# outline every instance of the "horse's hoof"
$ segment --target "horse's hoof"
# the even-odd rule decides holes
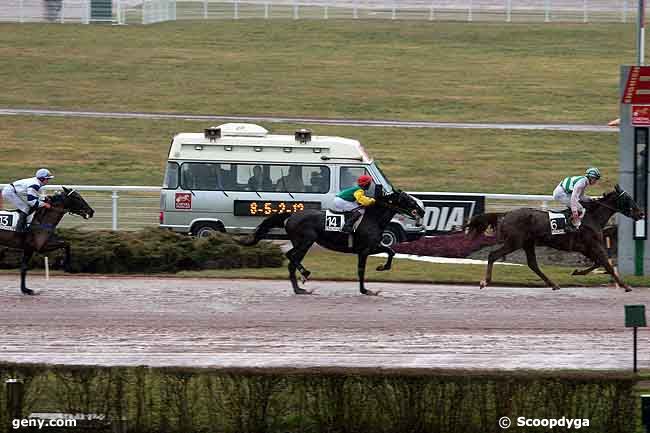
[[[574,270],[571,275],[573,276],[580,275],[579,272],[579,270],[578,269],[574,269]]]
[[[625,292],[631,292],[632,290],[633,289],[629,286],[625,286],[625,288],[624,286]]]
[[[381,292],[382,291],[378,291],[366,290],[364,294],[370,296],[378,296]]]
[[[558,286],[552,286],[552,289],[553,291],[560,290],[560,287]]]
[[[311,295],[313,292],[313,290],[307,290],[300,288],[296,288],[298,289],[294,289],[294,293],[298,295]]]
[[[21,292],[25,295],[29,295],[32,296],[36,295],[36,292],[30,289],[26,288],[22,289],[21,288]]]
[[[487,282],[485,280],[481,280],[479,284],[480,288],[481,289],[485,289],[483,288],[487,287]]]

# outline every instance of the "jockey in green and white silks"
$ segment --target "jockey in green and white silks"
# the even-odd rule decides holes
[[[564,179],[558,184],[553,193],[553,198],[569,207],[572,212],[572,223],[577,230],[580,226],[584,214],[584,207],[580,204],[580,200],[589,201],[591,197],[584,195],[588,186],[596,184],[601,176],[600,171],[594,167],[586,169],[585,175],[581,176],[571,176]]]

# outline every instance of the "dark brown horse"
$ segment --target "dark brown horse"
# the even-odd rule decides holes
[[[593,268],[601,266],[613,276],[617,283],[627,291],[632,289],[625,285],[608,260],[603,243],[602,230],[612,215],[618,212],[635,220],[644,219],[644,214],[629,194],[616,185],[614,191],[604,194],[602,198],[582,203],[586,210],[580,231],[551,235],[548,212],[527,208],[518,209],[505,213],[489,213],[473,217],[466,226],[468,236],[475,237],[491,227],[496,230],[498,242],[503,245],[489,254],[485,279],[480,282],[480,287],[484,288],[491,282],[493,265],[495,261],[516,250],[523,249],[526,253],[528,266],[555,291],[560,287],[545,275],[538,266],[535,251],[535,245],[547,246],[559,250],[580,252],[595,263]]]
[[[5,246],[23,251],[21,266],[21,290],[24,295],[35,295],[34,291],[26,287],[26,277],[29,261],[35,252],[42,253],[60,249],[65,249],[65,266],[69,266],[70,256],[70,247],[68,243],[55,237],[54,230],[66,213],[76,214],[86,219],[90,218],[94,215],[94,211],[77,191],[63,188],[63,192],[54,194],[46,199],[51,204],[51,208],[40,207],[35,212],[30,231],[23,233],[19,233],[11,231],[0,230],[0,245]]]

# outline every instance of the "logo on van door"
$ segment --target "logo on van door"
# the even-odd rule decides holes
[[[191,193],[176,193],[175,198],[175,209],[191,209],[192,207],[192,202]]]

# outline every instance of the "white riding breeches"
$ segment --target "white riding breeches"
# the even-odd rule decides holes
[[[360,207],[359,203],[354,202],[350,202],[339,197],[335,197],[334,202],[334,206],[336,211],[345,212],[354,210]],[[358,210],[362,210],[364,208],[362,208]]]
[[[18,209],[23,212],[27,214],[30,212],[30,208],[27,203],[20,198],[16,193],[14,189],[11,185],[8,185],[3,188],[2,192],[2,196],[4,203],[5,201],[4,207],[7,208],[7,203],[11,203]]]
[[[553,193],[553,199],[562,203],[569,208],[571,207],[571,194],[566,192],[562,186],[558,185],[555,189]],[[578,210],[581,215],[584,214],[584,207],[578,201]]]

